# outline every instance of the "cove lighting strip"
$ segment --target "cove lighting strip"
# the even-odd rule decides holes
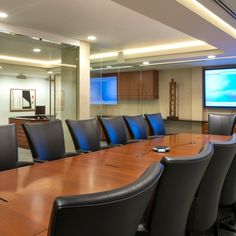
[[[126,55],[138,54],[143,53],[147,53],[154,52],[171,50],[176,49],[182,49],[186,48],[200,46],[204,46],[208,44],[204,42],[199,40],[195,40],[193,41],[189,41],[177,43],[167,44],[154,46],[150,47],[138,48],[123,50],[123,54]]]
[[[188,41],[176,43],[159,45],[148,47],[139,48],[127,49],[124,50],[119,52],[118,51],[114,52],[110,52],[98,54],[92,54],[90,57],[91,61],[93,59],[99,59],[112,57],[116,57],[120,54],[127,55],[139,54],[146,53],[155,52],[172,50],[177,49],[181,49],[193,47],[204,46],[208,45],[208,44],[202,41],[198,40],[191,40],[193,41]]]
[[[208,58],[196,59],[189,60],[185,60],[171,61],[167,62],[153,63],[148,64],[150,65],[145,65],[141,64],[140,66],[142,67],[149,66],[161,65],[170,64],[187,63],[194,62],[199,62],[203,61],[216,60],[231,59],[236,59],[236,56],[229,56],[227,57]]]
[[[54,60],[50,61],[44,60],[40,60],[28,58],[12,57],[13,56],[0,55],[0,61],[1,59],[3,60],[19,62],[24,62],[33,64],[38,65],[49,66],[54,65],[70,67],[76,67],[76,65],[65,64],[61,64],[61,60]]]
[[[207,8],[197,1],[195,0],[175,0],[179,3],[190,10],[206,20],[207,21],[223,31],[234,38],[236,38],[236,29],[234,28],[229,24],[223,20]]]
[[[109,70],[120,69],[124,69],[131,68],[134,66],[122,66],[118,67],[111,67],[99,68],[89,69],[92,71]]]
[[[98,59],[107,58],[119,56],[117,55],[120,53],[116,52],[108,52],[106,53],[94,54],[90,56],[90,59]]]

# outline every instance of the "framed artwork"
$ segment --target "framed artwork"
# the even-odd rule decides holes
[[[22,111],[33,111],[35,110],[36,94],[36,90],[34,89],[10,89],[10,110],[11,112]]]

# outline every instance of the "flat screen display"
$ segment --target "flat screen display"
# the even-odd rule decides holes
[[[227,108],[236,108],[236,68],[221,68],[219,69],[205,69],[204,71],[203,90],[204,106],[206,107]]]
[[[114,105],[118,103],[117,86],[117,77],[115,76],[111,76],[109,77],[101,77],[91,78],[90,81],[90,103],[93,104],[94,104]]]

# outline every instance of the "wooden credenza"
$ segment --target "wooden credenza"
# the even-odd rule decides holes
[[[14,123],[16,126],[17,137],[18,145],[19,147],[29,149],[29,145],[23,129],[22,126],[23,123],[36,123],[47,122],[50,120],[45,117],[29,116],[20,117],[13,117],[9,118],[9,124],[10,124]]]

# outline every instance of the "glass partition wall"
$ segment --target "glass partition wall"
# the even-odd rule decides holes
[[[77,63],[77,57],[79,52],[79,48],[75,46],[51,42],[38,38],[34,38],[18,35],[0,33],[0,98],[1,102],[0,111],[0,124],[7,124],[10,117],[28,117],[35,116],[35,107],[40,106],[45,106],[45,117],[51,119],[60,119],[64,121],[65,119],[76,119],[76,86],[78,66]],[[67,150],[73,150],[72,141],[64,122],[63,122]]]
[[[147,113],[154,113],[159,111],[159,105],[158,94],[159,90],[158,85],[158,71],[151,67],[143,66],[142,59],[130,60],[122,58],[122,54],[112,58],[102,58],[96,59],[92,56],[90,69],[91,83],[90,93],[91,99],[91,117],[102,116],[127,115],[135,115]],[[104,50],[100,50],[91,48],[91,55],[97,55],[105,53]],[[111,81],[113,79],[117,83],[117,87],[113,86]],[[113,102],[111,101],[112,96],[114,96]],[[117,93],[114,92],[117,88]]]

